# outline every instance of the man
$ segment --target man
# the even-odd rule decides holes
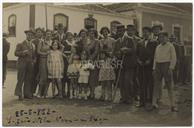
[[[120,103],[130,104],[132,103],[133,85],[133,78],[135,65],[136,61],[135,52],[135,47],[132,39],[124,35],[125,31],[125,27],[122,25],[118,27],[118,29],[119,37],[115,44],[115,47],[113,53],[115,55],[122,61],[122,64],[119,71],[120,73],[120,77],[118,77],[119,81],[120,90],[121,96]]]
[[[176,63],[176,54],[174,46],[169,42],[168,41],[168,33],[166,32],[161,32],[160,34],[159,32],[158,40],[160,44],[157,46],[154,57],[153,73],[154,77],[154,89],[152,102],[153,108],[158,108],[157,99],[159,98],[159,94],[161,87],[162,78],[164,78],[165,82],[165,85],[168,91],[169,100],[170,100],[171,111],[174,112],[178,111],[178,110],[175,106],[173,92],[172,75],[172,71],[174,70]]]
[[[136,106],[139,107],[146,107],[149,105],[151,105],[152,100],[153,84],[152,69],[153,65],[153,61],[155,49],[157,45],[153,42],[151,40],[151,28],[149,27],[144,27],[143,30],[143,39],[137,46],[137,53],[138,71],[138,78],[140,85],[139,92],[140,90],[140,104]]]
[[[34,32],[30,30],[26,30],[25,32],[26,36],[26,40],[25,40],[21,43],[20,43],[16,46],[15,55],[16,56],[18,57],[18,67],[17,82],[15,90],[15,95],[19,97],[19,100],[22,100],[24,94],[24,98],[31,99],[32,97],[32,86],[33,80],[32,82],[33,76],[34,64],[36,59],[35,56],[35,47],[33,43],[32,42],[32,37],[34,33]],[[24,90],[23,88],[24,86]]]
[[[33,94],[36,93],[37,86],[39,81],[39,73],[38,75],[39,71],[39,56],[37,52],[37,49],[38,45],[44,41],[43,37],[44,31],[43,29],[39,27],[39,29],[38,27],[35,31],[35,38],[36,39],[32,40],[32,42],[35,46],[36,61],[36,63],[34,65],[34,73],[33,84],[32,88]]]
[[[133,40],[135,48],[135,52],[137,50],[137,46],[138,44],[141,40],[142,39],[135,34],[137,34],[137,30],[134,25],[129,24],[128,26],[127,24],[127,36]],[[137,67],[137,63],[134,71],[134,79],[133,77],[134,85],[133,89],[134,88],[133,96],[135,99],[136,100],[140,99],[139,98],[139,92],[140,94],[139,89],[139,82],[137,76],[137,69],[138,71]]]
[[[3,33],[3,88],[5,88],[4,84],[6,79],[7,69],[7,63],[8,57],[7,56],[9,52],[10,48],[10,44],[7,40],[6,37],[7,39],[7,34],[5,33]]]
[[[158,39],[158,38],[159,33],[163,30],[163,28],[161,24],[154,24],[152,28],[153,35],[152,36],[153,41],[157,41]]]
[[[59,23],[61,24],[58,24],[57,31],[57,37],[60,43],[65,40],[66,34],[65,35],[66,31],[63,25],[64,24]]]
[[[173,44],[174,47],[176,52],[177,62],[175,66],[175,69],[173,71],[173,80],[175,86],[178,82],[178,74],[179,70],[178,72],[179,62],[179,46],[176,40],[176,38],[174,34],[170,34],[172,35],[169,37],[169,41],[172,45]]]

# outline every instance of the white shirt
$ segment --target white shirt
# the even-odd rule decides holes
[[[159,63],[170,62],[170,66],[169,67],[170,69],[174,69],[174,68],[176,64],[176,52],[174,47],[173,44],[172,44],[168,42],[167,43],[163,45],[161,44],[158,45],[155,52],[154,61],[153,69],[155,70],[156,63]]]

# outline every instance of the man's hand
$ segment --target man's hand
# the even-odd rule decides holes
[[[168,70],[168,74],[172,75],[173,71],[174,70],[169,68]]]
[[[156,73],[155,68],[152,72],[153,77]]]
[[[146,60],[145,64],[147,65],[150,64],[150,60]]]

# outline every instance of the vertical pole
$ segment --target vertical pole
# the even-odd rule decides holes
[[[46,27],[46,31],[48,28],[47,15],[47,4],[45,4],[45,17]]]

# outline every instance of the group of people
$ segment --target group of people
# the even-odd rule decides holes
[[[136,29],[134,25],[127,25],[127,27],[121,24],[117,25],[117,31],[115,35],[111,34],[108,27],[102,27],[99,33],[93,28],[87,30],[85,29],[80,30],[79,34],[75,35],[70,32],[66,32],[63,25],[59,24],[58,29],[54,31],[38,28],[35,30],[25,30],[26,39],[16,47],[15,54],[18,58],[17,65],[18,72],[17,77],[17,83],[15,91],[15,95],[21,100],[24,98],[30,99],[34,97],[45,98],[48,96],[48,89],[51,84],[52,88],[52,92],[53,98],[86,99],[84,100],[95,99],[95,89],[97,86],[101,86],[101,96],[99,100],[106,101],[114,101],[116,89],[119,88],[121,96],[120,103],[127,104],[131,104],[135,101],[138,101],[137,107],[143,107],[153,109],[158,107],[162,96],[163,80],[165,81],[164,86],[168,91],[171,111],[178,111],[174,101],[173,90],[173,82],[175,78],[177,83],[177,66],[180,62],[178,54],[179,46],[174,36],[169,36],[167,32],[162,31],[162,25],[156,25],[152,27],[142,27],[143,36],[139,37]]]

